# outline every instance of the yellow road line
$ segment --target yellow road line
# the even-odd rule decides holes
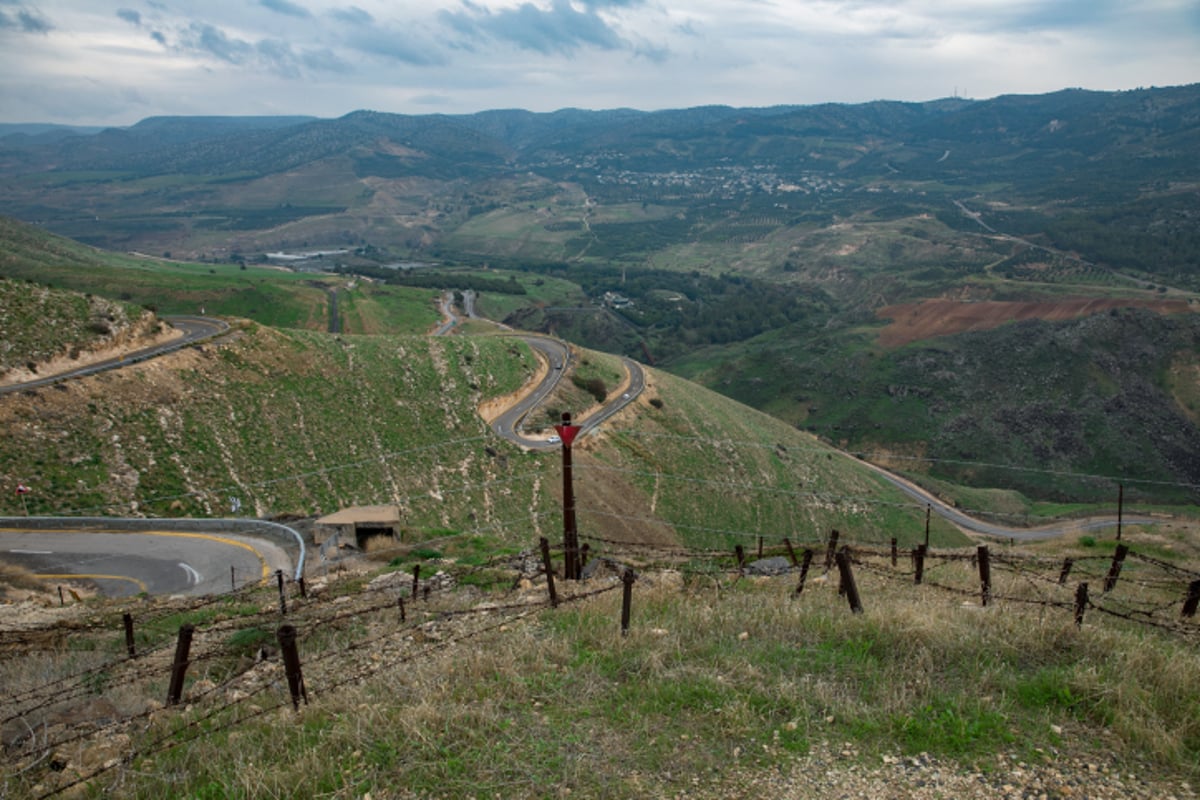
[[[32,530],[24,529],[2,528],[0,532],[25,533],[38,534],[42,533],[81,534],[94,533],[147,535],[202,539],[245,549],[253,553],[260,563],[261,567],[261,579],[269,578],[271,572],[265,559],[259,551],[249,544],[219,536],[209,534],[166,531],[132,531],[95,529],[91,530],[77,529],[42,529]]]
[[[126,576],[102,574],[79,574],[67,573],[65,574],[35,574],[34,577],[38,579],[49,580],[53,579],[58,580],[84,579],[99,580],[120,580],[134,583],[139,589],[140,592],[148,592],[146,584],[140,580]]]

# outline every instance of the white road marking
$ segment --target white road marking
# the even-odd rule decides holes
[[[52,554],[53,551],[45,550],[16,549],[15,549],[11,549],[7,552],[18,554]]]
[[[190,585],[197,585],[201,580],[201,576],[195,569],[186,563],[180,562],[178,565],[187,572]]]

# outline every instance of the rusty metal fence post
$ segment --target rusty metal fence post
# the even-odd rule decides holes
[[[991,583],[990,560],[989,551],[987,545],[980,545],[977,549],[978,568],[981,585],[981,606],[988,607],[991,596]]]
[[[795,596],[799,597],[802,593],[804,589],[807,575],[811,565],[814,555],[811,549],[806,548],[803,552],[798,585],[795,591]]]
[[[783,540],[788,556],[793,567],[798,567],[799,565],[794,549],[789,538],[785,537]]]
[[[546,576],[549,596],[552,607],[557,608],[558,604],[558,599],[555,587],[553,566],[552,566],[548,539],[544,537],[540,537],[540,544],[543,560],[543,570]]]
[[[177,645],[174,657],[170,681],[168,690],[167,705],[174,705],[180,702],[186,671],[189,664],[190,647],[194,631],[194,626],[190,624],[185,624],[180,627],[178,634]]]
[[[1074,561],[1072,558],[1068,557],[1064,559],[1064,561],[1060,573],[1058,581],[1059,585],[1065,585],[1072,569]]]
[[[276,573],[278,587],[280,614],[285,616],[287,613],[286,595],[284,585],[284,579],[282,570],[277,570]]]
[[[293,625],[281,625],[277,631],[277,636],[283,661],[294,710],[298,710],[301,698],[308,705],[306,689],[304,684],[296,642],[297,632]]]
[[[1121,572],[1124,560],[1129,550],[1127,546],[1123,544],[1119,544],[1116,549],[1110,568],[1109,572],[1105,579],[1103,593],[1108,593],[1114,588]]]
[[[623,596],[621,618],[621,632],[622,636],[627,636],[630,624],[631,612],[632,587],[636,578],[633,572],[630,568],[626,567],[622,575],[623,589]]]
[[[127,653],[129,658],[136,658],[136,651],[134,635],[134,628],[132,616],[129,612],[123,613],[123,621]]]
[[[924,565],[927,550],[925,544],[919,544],[913,551],[914,575],[914,584],[919,585],[923,582]]]
[[[825,559],[824,569],[827,573],[831,569],[837,548],[839,536],[839,532],[835,529],[831,531],[828,542]]]
[[[1088,602],[1088,582],[1081,582],[1076,589],[1074,613],[1075,623],[1077,627],[1081,627],[1083,622],[1084,615]]]
[[[851,567],[851,555],[848,547],[843,547],[836,553],[836,561],[840,576],[841,585],[847,596],[852,613],[859,614],[863,613],[863,609]]]
[[[1182,613],[1182,618],[1190,618],[1194,617],[1200,604],[1200,580],[1194,580],[1189,585],[1188,592],[1183,606]]]

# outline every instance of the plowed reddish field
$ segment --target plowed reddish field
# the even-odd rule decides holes
[[[988,330],[1010,322],[1029,319],[1066,320],[1098,313],[1113,308],[1146,308],[1161,314],[1184,313],[1194,310],[1185,300],[1149,300],[1106,298],[1064,298],[1058,301],[1024,302],[980,301],[968,302],[944,299],[930,299],[921,302],[888,306],[877,310],[877,318],[892,320],[879,334],[879,343],[886,347],[898,347],[914,341],[967,331]]]

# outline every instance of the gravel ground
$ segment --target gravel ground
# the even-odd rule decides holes
[[[861,757],[852,745],[835,746],[815,745],[810,753],[777,773],[760,771],[740,773],[722,782],[716,795],[711,787],[698,786],[675,793],[675,798],[734,797],[840,800],[1194,800],[1198,794],[1187,781],[1156,776],[1150,766],[1130,767],[1083,756],[1050,751],[1041,754],[1042,763],[1031,763],[1014,754],[998,754],[996,767],[984,772],[954,761],[925,755]]]

